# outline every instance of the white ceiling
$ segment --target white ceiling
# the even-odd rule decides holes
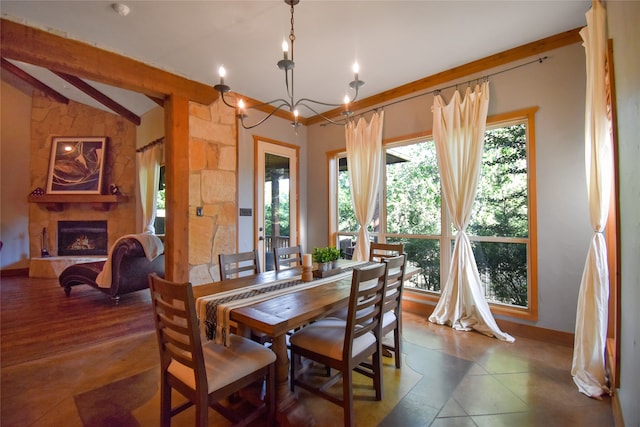
[[[338,1],[302,0],[295,8],[295,95],[339,104],[348,92],[348,82],[354,78],[350,67],[356,59],[360,65],[359,77],[367,83],[361,89],[360,99],[505,50],[585,25],[585,14],[591,5],[591,0],[513,1],[399,1]],[[121,16],[112,9],[112,1],[22,1],[1,0],[0,10],[4,18],[41,28],[109,50],[206,84],[218,83],[217,68],[223,64],[227,70],[226,83],[236,92],[263,101],[286,97],[283,74],[275,64],[282,56],[281,43],[288,38],[290,27],[290,8],[283,0],[235,1],[123,1],[130,9],[129,16]],[[156,105],[141,95],[134,101],[126,91],[112,92],[107,86],[92,84],[137,114],[142,114]],[[93,106],[93,99],[78,99],[77,91],[56,76],[32,66],[27,71],[70,98]],[[301,110],[303,116],[312,115]]]

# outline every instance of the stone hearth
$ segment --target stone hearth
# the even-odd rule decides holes
[[[99,261],[103,261],[108,258],[105,256],[55,256],[51,257],[47,257],[31,258],[29,272],[29,277],[34,278],[58,278],[64,269],[71,265],[82,263]]]

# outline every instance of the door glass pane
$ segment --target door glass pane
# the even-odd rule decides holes
[[[290,247],[290,159],[285,157],[269,153],[265,153],[264,201],[265,272],[274,269],[273,250],[274,247]]]

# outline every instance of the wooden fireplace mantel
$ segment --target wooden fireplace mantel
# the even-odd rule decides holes
[[[28,200],[31,203],[35,203],[42,204],[48,210],[58,212],[63,211],[68,204],[81,204],[90,205],[92,209],[102,211],[109,211],[119,203],[124,203],[128,201],[128,196],[120,195],[77,194],[46,194],[42,195],[29,195]]]

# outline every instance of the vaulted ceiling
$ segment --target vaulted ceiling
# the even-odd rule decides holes
[[[585,14],[592,2],[585,0],[525,1],[325,1],[303,0],[295,7],[295,98],[306,97],[339,104],[349,91],[348,82],[354,78],[350,67],[355,60],[360,64],[359,78],[366,82],[359,93],[362,99],[497,53],[585,25]],[[240,1],[123,1],[130,11],[126,16],[119,15],[109,1],[19,1],[3,0],[0,6],[3,18],[91,44],[210,86],[218,83],[217,68],[223,64],[228,72],[225,82],[236,92],[257,100],[265,101],[286,96],[283,72],[275,65],[282,57],[281,42],[288,38],[290,29],[290,7],[281,0]],[[64,97],[118,113],[132,120],[157,105],[158,100],[107,85],[53,73],[39,66],[11,60],[3,62],[3,70],[14,66],[56,91]]]

